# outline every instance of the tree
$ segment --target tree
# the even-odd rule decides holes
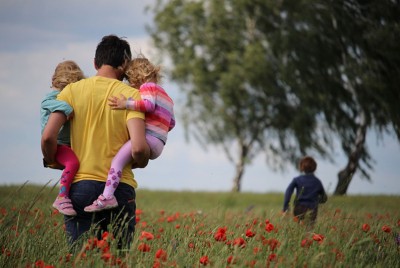
[[[167,52],[173,63],[172,79],[180,83],[182,90],[187,96],[184,122],[186,127],[198,141],[205,145],[217,145],[222,147],[228,159],[235,164],[235,173],[233,191],[240,191],[242,178],[247,164],[261,151],[266,153],[270,165],[277,168],[288,160],[292,161],[304,153],[307,148],[316,148],[323,155],[324,149],[312,131],[316,123],[313,109],[297,114],[298,105],[290,100],[291,96],[287,94],[283,84],[279,80],[279,63],[269,46],[268,36],[261,32],[256,23],[257,18],[264,16],[267,10],[271,18],[278,19],[279,14],[275,14],[264,6],[246,12],[242,12],[249,7],[247,1],[190,1],[174,0],[162,5],[161,1],[155,5],[155,27],[150,31],[157,48]],[[302,125],[310,126],[309,131],[299,130]],[[271,21],[270,26],[276,28]]]
[[[349,159],[347,167],[340,173],[336,194],[344,194],[351,180],[351,175],[359,169],[367,179],[370,158],[365,142],[367,129],[373,127],[382,132],[393,126],[399,138],[399,117],[396,109],[399,93],[395,90],[398,83],[398,54],[395,50],[399,30],[398,17],[398,6],[395,1],[384,1],[377,3],[373,1],[298,1],[224,0],[194,1],[174,0],[167,3],[159,1],[153,10],[155,14],[155,27],[149,30],[157,48],[167,53],[173,62],[172,78],[179,83],[187,97],[185,119],[185,126],[203,145],[221,145],[227,156],[236,166],[233,190],[239,191],[245,166],[259,153],[264,151],[271,167],[278,167],[289,161],[295,164],[298,157],[311,151],[328,158],[331,150],[332,135],[336,135]],[[376,44],[383,37],[388,38],[388,42]]]

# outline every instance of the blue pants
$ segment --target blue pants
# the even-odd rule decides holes
[[[89,180],[83,180],[71,185],[69,197],[72,201],[73,206],[78,215],[74,217],[64,216],[64,220],[69,241],[72,244],[77,241],[80,236],[94,227],[97,229],[97,236],[100,240],[102,232],[107,231],[113,234],[118,240],[118,248],[128,248],[132,240],[135,229],[136,219],[135,215],[136,207],[135,199],[136,195],[134,188],[124,183],[119,184],[114,194],[118,202],[119,207],[94,213],[88,213],[84,211],[85,207],[93,203],[103,191],[105,186],[105,182]]]

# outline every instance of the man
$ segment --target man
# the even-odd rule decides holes
[[[135,212],[136,208],[135,197],[135,188],[137,184],[134,178],[131,168],[143,168],[148,164],[149,156],[149,150],[145,138],[145,125],[143,113],[127,110],[112,110],[107,101],[109,97],[122,95],[136,99],[140,99],[139,91],[121,82],[124,76],[124,67],[131,59],[131,51],[128,42],[114,35],[110,35],[102,38],[96,49],[94,64],[97,71],[97,75],[69,85],[59,94],[57,99],[67,102],[74,109],[74,116],[71,122],[71,147],[80,161],[80,167],[76,175],[70,190],[70,197],[73,206],[77,213],[76,217],[64,216],[67,234],[71,242],[75,242],[81,235],[89,230],[93,224],[99,229],[98,236],[103,231],[107,230],[113,233],[119,240],[119,248],[128,248],[135,229]],[[94,202],[103,191],[112,159],[122,145],[130,139],[131,140],[133,164],[124,168],[121,180],[115,194],[119,206],[114,209],[102,211],[98,213],[86,213],[83,209]],[[57,149],[57,136],[60,129],[67,119],[64,113],[56,111],[50,115],[48,122],[43,132],[41,143],[44,160],[51,166],[57,165],[54,157]],[[109,229],[111,223],[113,230]]]

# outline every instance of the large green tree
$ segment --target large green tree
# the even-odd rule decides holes
[[[173,66],[171,74],[187,97],[184,114],[185,127],[203,144],[222,146],[227,156],[236,166],[233,190],[239,191],[245,167],[258,153],[264,152],[271,167],[278,167],[288,161],[296,163],[298,157],[312,150],[322,156],[329,156],[332,134],[342,142],[344,151],[349,157],[349,165],[340,173],[336,194],[344,194],[351,180],[351,176],[358,168],[368,179],[369,156],[365,144],[366,129],[374,127],[381,132],[391,125],[399,135],[399,119],[395,107],[400,95],[394,88],[398,78],[398,54],[394,49],[398,26],[398,8],[392,0],[379,4],[372,4],[368,1],[293,1],[221,0],[195,1],[173,0],[167,2],[159,1],[154,7],[155,19],[153,28],[149,29],[156,46],[170,58]],[[380,43],[380,50],[373,46],[383,37],[390,37],[389,43]],[[360,166],[360,161],[367,167]],[[388,17],[385,12],[391,12]]]

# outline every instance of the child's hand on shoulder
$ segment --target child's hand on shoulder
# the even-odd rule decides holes
[[[108,100],[109,101],[108,103],[111,107],[111,109],[117,110],[126,109],[126,105],[127,99],[123,94],[120,94],[120,98],[113,96],[109,97]]]

